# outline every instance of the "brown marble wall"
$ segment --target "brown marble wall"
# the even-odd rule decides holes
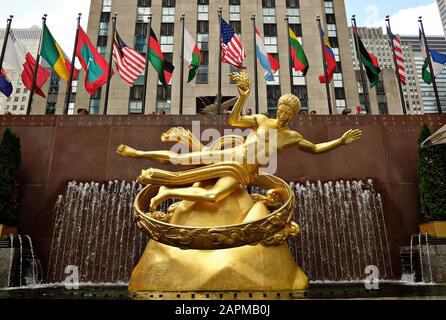
[[[0,116],[0,133],[8,126],[21,137],[22,147],[21,192],[19,228],[20,234],[28,234],[33,238],[45,272],[52,234],[52,211],[57,195],[64,193],[69,181],[91,181],[100,182],[112,180],[134,180],[141,170],[151,165],[146,161],[120,158],[115,152],[116,147],[122,143],[146,150],[167,149],[160,139],[161,134],[171,127],[180,126],[190,129],[192,121],[201,121],[201,129],[215,128],[221,131],[227,127],[227,119],[222,116],[10,116]],[[420,220],[416,170],[417,164],[417,140],[421,124],[425,122],[436,130],[446,123],[446,116],[433,115],[429,116],[298,116],[292,127],[307,139],[316,143],[334,139],[350,128],[359,128],[364,132],[360,142],[317,156],[290,149],[280,155],[278,176],[288,181],[322,180],[327,181],[362,179],[373,179],[379,192],[383,194],[388,231],[391,238],[393,270],[399,270],[399,247],[407,245],[411,234],[418,232],[418,224]]]

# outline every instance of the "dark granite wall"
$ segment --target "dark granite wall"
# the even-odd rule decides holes
[[[146,161],[121,158],[115,152],[116,147],[121,143],[145,150],[168,149],[160,140],[161,134],[173,126],[182,126],[190,130],[191,121],[201,121],[201,130],[211,127],[220,130],[227,128],[227,119],[222,116],[7,116],[0,116],[0,131],[9,127],[21,137],[22,145],[21,194],[19,228],[20,234],[29,234],[33,239],[45,271],[52,234],[52,209],[58,195],[63,194],[69,181],[101,182],[112,180],[134,180],[141,170],[154,164]],[[417,164],[417,141],[420,127],[423,121],[436,130],[446,123],[446,116],[433,115],[429,116],[298,116],[292,127],[309,140],[317,143],[337,138],[350,128],[360,128],[363,132],[363,138],[358,142],[323,155],[306,154],[296,149],[287,150],[279,158],[279,171],[277,175],[288,181],[329,181],[373,178],[378,191],[383,195],[386,219],[392,246],[392,262],[395,270],[399,270],[399,247],[408,244],[411,234],[417,233],[420,220],[416,170]]]

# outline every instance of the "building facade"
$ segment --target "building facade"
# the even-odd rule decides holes
[[[402,103],[396,76],[392,50],[388,36],[384,34],[382,28],[358,28],[358,33],[362,40],[368,52],[374,54],[377,58],[382,71],[380,75],[380,82],[375,88],[369,89],[369,100],[371,107],[372,114],[403,114]],[[407,114],[420,114],[424,113],[423,103],[420,80],[417,73],[415,54],[410,43],[406,42],[402,42],[402,48],[404,57],[407,76],[407,84],[402,86],[406,110]],[[359,64],[356,54],[352,30],[350,28],[350,45],[353,56],[353,60],[354,68],[357,74],[360,99],[363,105],[365,99],[360,81]]]
[[[323,26],[329,37],[339,65],[331,86],[331,95],[335,113],[341,113],[344,108],[356,106],[359,102],[349,45],[349,33],[346,21],[345,5],[343,0],[259,0],[251,1],[229,0],[133,0],[91,0],[87,34],[100,51],[108,60],[111,41],[111,17],[114,12],[118,13],[117,30],[126,44],[145,54],[149,12],[153,14],[152,27],[157,36],[166,60],[172,62],[175,67],[171,83],[167,88],[162,86],[154,69],[150,65],[147,84],[146,109],[142,110],[143,75],[139,76],[134,87],[127,86],[116,73],[111,80],[108,114],[148,114],[157,113],[162,109],[168,114],[178,114],[180,102],[181,30],[180,14],[185,13],[185,27],[196,40],[203,54],[203,61],[193,82],[184,84],[184,102],[183,114],[195,114],[211,108],[216,102],[218,84],[219,30],[217,11],[222,7],[223,17],[239,34],[247,54],[244,63],[254,85],[254,52],[252,15],[256,14],[256,25],[263,34],[267,51],[279,61],[282,66],[273,81],[266,81],[259,63],[259,112],[275,113],[278,98],[282,95],[291,92],[300,97],[304,110],[316,110],[320,114],[328,114],[325,86],[319,83],[319,75],[323,74],[321,45],[316,20],[316,15],[321,15]],[[301,41],[310,64],[306,77],[293,71],[293,84],[291,85],[287,24],[284,19],[288,13],[291,27]],[[75,101],[70,108],[70,113],[79,108],[86,108],[93,114],[103,114],[105,86],[92,97],[85,90],[83,84],[85,73],[80,71]],[[226,75],[235,70],[227,64],[222,64],[222,101],[230,107],[238,92]],[[66,87],[62,82],[59,89],[59,97],[51,106],[52,113],[63,114],[63,104]],[[254,86],[246,106],[255,109]],[[185,63],[184,69],[185,77],[188,71]]]
[[[446,0],[437,0],[438,7],[439,9],[440,15],[442,22],[445,33],[446,35]]]
[[[9,98],[0,93],[0,114],[4,114],[5,112],[9,112],[13,114],[26,114],[26,110],[29,97],[29,91],[26,89],[21,80],[21,74],[23,70],[16,70],[15,67],[11,66],[4,62],[3,67],[7,75],[13,86],[13,92]],[[13,29],[14,35],[35,58],[38,50],[39,42],[41,35],[41,30],[38,26],[26,29]],[[5,37],[6,31],[5,29],[0,29],[0,43],[3,43]],[[44,99],[36,96],[33,100],[40,104],[43,103]],[[46,91],[44,86],[43,90]]]
[[[414,92],[415,96],[417,93],[421,98],[425,114],[426,113],[438,113],[438,111],[433,86],[425,83],[422,79],[422,68],[424,64],[424,60],[419,36],[402,36],[401,39],[403,44],[411,47],[414,57],[414,63],[419,85],[419,92]],[[446,39],[442,36],[427,36],[426,38],[430,49],[446,54]],[[446,112],[446,71],[443,71],[436,79],[441,105],[443,108],[443,112]]]

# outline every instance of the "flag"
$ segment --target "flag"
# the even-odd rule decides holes
[[[355,40],[355,44],[357,41],[357,48],[359,48],[359,52],[357,52],[358,58],[365,68],[367,76],[370,82],[370,87],[373,88],[378,84],[379,80],[379,74],[381,71],[377,57],[367,51],[358,33],[357,32],[356,28],[353,28],[353,31],[356,35]]]
[[[221,19],[221,46],[222,54],[221,61],[228,64],[233,66],[239,69],[247,69],[242,64],[242,63],[246,57],[246,53],[237,33],[234,30],[224,19]]]
[[[433,50],[429,50],[431,57],[431,62],[435,79],[443,71],[444,65],[446,62],[446,55],[445,55]],[[426,48],[424,35],[420,29],[420,39],[424,61],[425,61],[422,70],[422,77],[425,83],[432,84],[433,80],[432,75],[430,71]]]
[[[329,84],[332,80],[337,67],[336,59],[329,40],[327,35],[325,33],[321,27],[320,26],[320,31],[324,41],[324,54],[326,62],[327,68],[328,80]],[[325,71],[324,74],[319,77],[320,84],[321,83],[325,83]]]
[[[407,76],[405,66],[404,64],[405,60],[403,54],[400,38],[393,34],[388,26],[387,27],[387,32],[390,38],[393,43],[394,51],[394,55],[396,60],[398,71],[399,79],[402,85],[406,85],[407,80]]]
[[[108,64],[102,55],[101,56],[95,47],[91,42],[87,35],[81,27],[79,27],[79,31],[77,44],[76,49],[76,55],[86,73],[85,80],[85,86],[86,90],[90,95],[94,95],[96,91],[108,81]],[[113,69],[112,71],[111,77],[113,74]]]
[[[279,62],[272,57],[266,50],[264,43],[264,41],[258,28],[256,28],[256,48],[257,56],[262,66],[265,71],[265,79],[268,81],[274,81],[274,74],[279,70],[280,66]]]
[[[31,90],[32,86],[33,76],[34,70],[36,63],[36,61],[32,55],[28,52],[26,55],[26,60],[23,66],[24,68],[21,78],[25,87]],[[41,88],[45,84],[51,73],[40,65],[39,64],[36,78],[35,87],[34,89],[35,93],[44,98],[46,97]]]
[[[300,71],[305,76],[307,73],[309,69],[309,64],[307,58],[303,49],[296,35],[290,27],[289,30],[289,38],[290,44],[292,63],[293,67],[296,72]]]
[[[6,73],[4,69],[2,69],[0,73],[0,92],[2,92],[5,96],[10,97],[11,94],[13,90],[12,84],[11,83],[8,79],[6,75]]]
[[[116,64],[116,66],[122,80],[129,86],[133,86],[135,82],[138,77],[143,71],[145,69],[146,61],[145,57],[143,56],[135,50],[127,46],[122,40],[116,30],[114,35],[113,50],[113,58]]]
[[[158,73],[160,82],[166,87],[170,82],[173,72],[175,68],[171,63],[165,60],[164,55],[161,50],[161,47],[153,30],[151,29],[150,39],[149,54],[149,59],[152,65]]]
[[[9,35],[8,44],[5,50],[4,62],[9,68],[17,70],[23,70],[21,76],[22,81],[25,86],[30,91],[32,87],[33,74],[36,62],[32,55],[16,37],[11,29]],[[39,64],[38,68],[35,87],[35,93],[45,98],[45,94],[42,92],[41,87],[43,86],[50,75],[50,73]]]
[[[184,55],[184,59],[189,63],[188,67],[189,69],[188,82],[190,82],[196,77],[196,72],[202,61],[202,56],[201,52],[193,38],[191,34],[185,29],[184,34],[185,40]]]
[[[71,62],[61,48],[54,38],[49,30],[45,24],[43,31],[41,55],[51,66],[58,75],[64,80],[68,82],[70,74],[71,66]],[[76,68],[73,72],[73,78],[75,78],[77,73]]]

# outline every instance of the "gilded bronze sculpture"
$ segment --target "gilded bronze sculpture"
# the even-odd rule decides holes
[[[253,129],[245,140],[242,136],[226,136],[217,141],[210,147],[205,147],[188,131],[182,128],[174,128],[162,135],[163,142],[176,142],[187,147],[191,152],[181,154],[169,151],[140,151],[121,144],[116,151],[122,156],[152,160],[163,163],[198,167],[180,172],[170,172],[152,168],[142,172],[137,181],[148,186],[138,195],[135,203],[134,214],[139,227],[155,241],[150,241],[140,262],[134,271],[129,284],[129,291],[278,290],[298,290],[308,287],[308,278],[297,265],[285,242],[288,237],[297,235],[300,230],[298,225],[291,220],[295,205],[294,193],[284,181],[270,174],[261,174],[260,170],[268,165],[280,151],[295,146],[304,151],[316,154],[326,152],[359,139],[361,135],[360,130],[350,130],[337,140],[320,144],[314,144],[304,139],[299,133],[288,129],[294,116],[298,114],[301,108],[299,99],[290,93],[279,99],[276,119],[271,119],[264,115],[241,116],[241,112],[250,92],[250,81],[247,73],[231,73],[229,77],[237,83],[239,97],[229,118],[230,126]],[[158,206],[168,199],[180,199],[166,212],[157,211]],[[246,186],[256,186],[267,191],[265,195],[249,195]]]

